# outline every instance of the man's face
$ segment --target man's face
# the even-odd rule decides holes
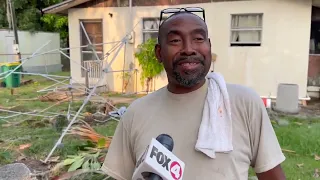
[[[192,87],[196,85],[204,79],[210,68],[211,62],[211,45],[207,33],[207,29],[205,23],[200,18],[191,14],[183,13],[185,14],[180,14],[168,19],[162,27],[159,36],[160,40],[160,44],[156,46],[156,55],[160,62],[162,62],[167,73],[169,82],[185,87]]]

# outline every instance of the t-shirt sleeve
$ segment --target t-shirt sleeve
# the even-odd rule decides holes
[[[125,113],[122,117],[122,118],[118,124],[114,134],[113,138],[109,147],[108,150],[106,157],[101,169],[103,172],[117,180],[131,180],[132,178],[133,173],[135,164],[132,151],[130,139],[130,133],[126,127],[125,122],[129,121],[130,116],[129,113]]]
[[[251,165],[256,173],[260,173],[265,172],[272,169],[283,162],[285,158],[280,146],[276,135],[267,112],[265,107],[261,99],[257,94],[253,94],[251,101],[249,104],[249,121],[251,134],[252,154],[252,160]]]

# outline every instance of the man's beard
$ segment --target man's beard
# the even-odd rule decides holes
[[[184,72],[183,74],[181,73],[177,70],[178,66],[178,62],[186,59],[180,59],[176,61],[175,62],[173,65],[173,76],[178,83],[182,86],[187,87],[192,87],[196,85],[202,81],[205,77],[206,76],[205,71],[205,63],[203,58],[196,58],[196,60],[198,60],[202,66],[202,67],[193,72]]]

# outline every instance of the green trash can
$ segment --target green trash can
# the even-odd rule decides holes
[[[15,74],[13,73],[8,76],[8,77],[4,79],[4,84],[6,88],[12,88],[19,87],[21,82],[21,74]],[[12,70],[13,70],[18,66],[21,64],[18,62],[13,62],[11,63],[6,63],[1,65],[1,72],[6,72]],[[20,67],[14,72],[21,72],[21,67]]]

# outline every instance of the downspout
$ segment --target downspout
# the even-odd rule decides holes
[[[131,19],[132,17],[132,0],[129,0],[129,4],[130,14]],[[132,24],[132,23],[131,22],[131,24]]]
[[[132,0],[129,0],[129,27],[128,31],[131,32],[131,38],[135,38],[134,35],[134,30],[132,29],[133,27],[133,13],[132,4]],[[129,57],[130,57],[131,61],[132,62],[128,62],[134,65],[134,68],[136,68],[136,65],[134,55],[133,56],[134,50],[134,44],[132,44],[131,47],[131,53]],[[133,72],[131,77],[132,77],[136,76],[135,78],[131,78],[130,82],[131,81],[135,81],[137,80],[137,73]],[[134,92],[135,90],[133,89],[136,89],[136,93],[137,91],[137,82],[135,82],[136,87],[134,87],[134,84],[133,87],[132,91]],[[128,44],[130,47],[129,43]]]

